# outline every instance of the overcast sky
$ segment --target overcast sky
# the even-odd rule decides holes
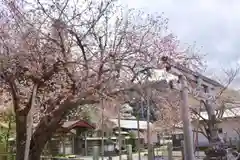
[[[195,41],[198,48],[203,47],[201,50],[203,54],[207,54],[206,59],[208,66],[208,73],[216,73],[221,72],[221,68],[224,68],[236,65],[238,63],[240,64],[240,0],[121,0],[123,4],[128,5],[129,8],[140,8],[148,12],[157,12],[161,13],[164,12],[165,17],[169,18],[169,27],[176,36],[180,39],[182,43],[188,43],[193,44]]]

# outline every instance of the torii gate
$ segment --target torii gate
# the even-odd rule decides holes
[[[190,123],[189,110],[188,97],[188,93],[189,93],[195,98],[203,102],[206,108],[211,124],[209,130],[210,128],[211,137],[210,144],[214,147],[219,148],[220,142],[218,138],[218,133],[216,125],[216,121],[215,108],[211,103],[211,102],[215,101],[215,95],[210,92],[211,87],[210,89],[209,84],[213,87],[223,87],[221,84],[204,76],[199,73],[193,71],[175,62],[171,59],[168,57],[162,57],[162,60],[165,66],[166,71],[174,75],[179,77],[180,84],[178,83],[172,83],[172,88],[177,90],[181,92],[181,100],[182,98],[181,107],[181,116],[183,121],[184,139],[184,143],[185,157],[183,157],[187,160],[193,160],[195,159],[194,155],[193,142],[192,131]],[[188,83],[187,85],[187,80],[192,81],[190,82],[195,82],[197,87],[195,88],[189,88]],[[202,91],[202,86],[204,86],[205,92]]]

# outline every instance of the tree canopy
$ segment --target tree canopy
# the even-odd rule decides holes
[[[22,147],[26,139],[27,117],[31,111],[33,114],[34,122],[37,126],[34,130],[31,140],[30,151],[30,156],[40,155],[42,149],[46,143],[60,125],[65,116],[73,109],[81,105],[86,105],[97,104],[103,99],[119,102],[124,101],[124,92],[135,89],[136,83],[144,79],[144,77],[149,76],[146,71],[150,69],[162,69],[162,65],[161,60],[162,56],[168,56],[180,63],[186,65],[197,65],[198,61],[198,56],[189,54],[187,49],[182,50],[179,46],[179,41],[167,28],[168,20],[161,15],[157,14],[146,14],[140,11],[132,10],[124,10],[116,4],[114,0],[95,1],[95,0],[78,1],[72,0],[56,0],[43,1],[39,0],[33,1],[23,0],[19,0],[12,1],[2,0],[2,4],[0,20],[0,81],[1,85],[0,96],[5,106],[11,104],[14,109],[16,117],[17,143],[17,158],[21,159],[24,147]]]

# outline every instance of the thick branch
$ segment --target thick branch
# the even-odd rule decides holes
[[[50,80],[52,76],[59,71],[59,67],[61,63],[60,60],[57,60],[53,65],[51,69],[49,71],[44,73],[42,78],[44,82],[49,80],[49,78]]]
[[[227,83],[221,90],[216,97],[217,99],[220,98],[220,97],[223,93],[229,86],[234,80],[238,74],[240,70],[240,68],[239,66],[236,70],[232,70],[229,72],[225,71],[226,75],[228,75],[228,78]]]
[[[63,38],[60,32],[59,31],[59,35],[61,43],[61,51],[63,55],[65,61],[63,65],[64,69],[64,71],[65,71],[67,75],[70,79],[72,82],[72,89],[74,95],[76,92],[76,79],[75,81],[74,77],[69,71],[67,67],[67,63],[66,62],[68,61],[66,53],[66,51]]]
[[[8,80],[7,82],[9,83],[11,94],[13,102],[14,109],[15,113],[18,113],[20,111],[19,104],[19,100],[17,88],[16,84],[15,84],[14,80]]]
[[[34,85],[33,88],[31,95],[27,104],[23,110],[23,111],[26,115],[33,106],[35,102],[36,96],[38,89],[39,84],[38,83]]]
[[[70,34],[71,34],[76,38],[77,42],[78,45],[81,50],[82,54],[83,54],[83,58],[85,63],[85,68],[88,72],[88,62],[85,49],[82,43],[82,41],[78,35],[76,34],[78,33],[73,32],[75,31],[69,30]]]
[[[33,88],[32,94],[30,99],[31,101],[30,105],[28,107],[30,108],[27,108],[28,112],[27,116],[27,120],[26,124],[27,122],[26,138],[25,149],[24,156],[24,160],[28,160],[29,158],[30,145],[31,141],[33,126],[33,113],[32,113],[34,109],[33,106],[34,106],[37,93],[38,88],[38,84],[35,84]]]

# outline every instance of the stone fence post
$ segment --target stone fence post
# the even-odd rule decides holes
[[[99,146],[94,146],[93,149],[93,160],[99,160]]]
[[[170,143],[169,142],[167,146],[168,152],[168,160],[173,160],[172,150],[173,148],[172,149],[172,144]]]
[[[127,145],[127,160],[133,160],[132,155],[132,145]]]

